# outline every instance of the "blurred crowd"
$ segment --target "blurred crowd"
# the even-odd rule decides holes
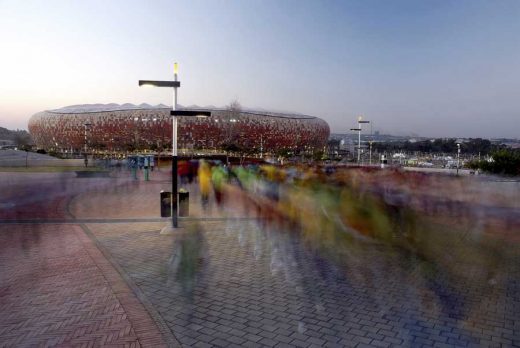
[[[196,166],[198,180],[203,206],[207,206],[210,199],[214,199],[217,205],[221,207],[229,203],[240,206],[246,213],[260,218],[264,224],[282,226],[287,233],[296,233],[309,249],[315,250],[341,264],[353,255],[353,249],[360,245],[373,244],[421,261],[428,272],[441,270],[454,276],[465,276],[466,268],[453,266],[454,262],[465,263],[470,259],[484,271],[478,279],[492,284],[504,255],[496,250],[498,242],[519,242],[518,235],[513,232],[520,223],[517,201],[511,199],[510,192],[488,191],[486,184],[475,179],[395,170],[382,170],[371,168],[340,168],[329,166],[277,166],[268,164],[258,165],[232,166],[201,161]],[[184,180],[194,180],[193,169],[180,173]]]
[[[478,291],[494,298],[501,295],[495,290],[506,285],[511,276],[510,269],[517,257],[515,245],[520,241],[516,230],[520,224],[518,194],[518,185],[498,186],[475,177],[469,178],[386,169],[366,168],[346,168],[327,166],[278,166],[269,164],[232,166],[202,160],[179,163],[179,174],[183,183],[198,184],[203,210],[216,206],[224,212],[231,206],[240,209],[242,217],[256,217],[261,229],[270,241],[271,273],[283,273],[288,281],[298,274],[292,270],[298,256],[290,240],[296,240],[317,260],[323,259],[346,273],[360,286],[371,289],[388,281],[388,274],[400,269],[421,284],[418,288],[423,293],[417,297],[429,303],[441,303],[441,311],[453,318],[464,318],[477,309],[467,297],[469,292]],[[199,229],[197,233],[179,240],[188,245],[196,245],[202,251],[205,244]],[[256,258],[262,253],[262,238],[255,238],[253,254]],[[387,270],[375,269],[386,262]],[[198,257],[204,259],[205,252],[197,252]],[[187,290],[192,288],[191,282],[185,281]],[[381,301],[381,296],[374,296],[374,301]],[[200,266],[205,262],[191,262]],[[192,253],[183,253],[187,257]]]
[[[340,168],[329,166],[277,166],[268,164],[260,165],[230,166],[203,161],[179,164],[179,173],[183,182],[191,182],[197,176],[204,205],[212,195],[219,206],[233,194],[232,200],[247,199],[246,205],[268,220],[297,225],[306,230],[319,221],[320,230],[326,230],[328,225],[333,229],[347,230],[353,238],[369,237],[379,241],[399,240],[404,243],[413,241],[419,232],[414,222],[418,217],[462,229],[473,237],[480,238],[485,234],[497,235],[502,234],[507,238],[516,238],[506,233],[520,222],[517,212],[520,205],[517,197],[518,185],[508,188],[489,190],[490,183],[478,179],[386,169],[382,170],[371,168]]]

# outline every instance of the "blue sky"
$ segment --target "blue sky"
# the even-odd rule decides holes
[[[430,136],[476,137],[519,137],[520,99],[520,1],[447,1],[388,1],[384,0],[334,1],[8,1],[0,0],[2,50],[0,61],[0,126],[11,128],[26,128],[29,117],[38,111],[75,104],[98,103],[172,103],[172,92],[167,89],[144,89],[137,86],[138,79],[171,79],[173,61],[180,62],[179,104],[224,106],[236,98],[243,106],[304,113],[319,116],[328,122],[333,132],[345,132],[354,125],[358,114],[373,122],[374,129],[384,132]]]

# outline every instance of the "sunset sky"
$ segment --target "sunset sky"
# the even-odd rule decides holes
[[[35,112],[76,104],[103,103],[172,104],[172,91],[168,89],[146,89],[138,87],[138,79],[173,79],[173,62],[179,62],[181,87],[179,91],[179,103],[186,106],[193,104],[223,106],[236,99],[245,107],[297,112],[321,117],[328,122],[333,132],[348,132],[360,114],[373,122],[374,129],[387,133],[445,137],[520,137],[520,1],[439,0],[425,1],[360,0],[356,1],[195,1],[0,1],[0,30],[2,41],[0,60],[0,127],[26,129],[28,120]]]

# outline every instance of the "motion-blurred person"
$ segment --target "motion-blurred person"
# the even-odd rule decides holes
[[[178,287],[191,304],[193,301],[194,289],[198,281],[202,275],[203,268],[206,263],[207,253],[205,240],[202,229],[197,223],[189,226],[183,231],[176,235],[173,246],[172,254],[168,262],[167,268],[168,277],[167,286],[172,287]]]
[[[182,160],[178,162],[178,175],[180,176],[181,184],[185,185],[186,184],[187,184],[189,180],[188,181],[189,170],[190,170],[188,162],[184,160]]]
[[[209,202],[209,197],[211,186],[211,171],[210,166],[205,160],[201,160],[199,164],[198,173],[199,185],[201,197],[201,201],[204,208],[206,208]]]
[[[211,179],[213,186],[215,194],[215,198],[218,205],[222,204],[224,192],[223,194],[224,185],[227,181],[228,176],[226,171],[222,166],[218,165],[214,166],[211,170]]]
[[[188,181],[190,184],[193,183],[194,178],[197,176],[198,171],[199,161],[195,160],[190,160],[188,163]]]

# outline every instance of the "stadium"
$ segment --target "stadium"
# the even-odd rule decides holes
[[[86,152],[104,154],[171,150],[172,130],[171,108],[165,105],[152,106],[147,104],[134,105],[130,104],[94,104],[69,106],[59,109],[40,112],[32,116],[27,125],[37,147],[49,151],[74,154],[80,154]],[[211,118],[178,117],[178,142],[179,154],[198,152],[222,153],[231,150],[251,154],[275,154],[285,151],[297,153],[321,150],[326,146],[330,131],[328,124],[320,118],[307,115],[237,109],[182,107],[181,110],[194,111],[211,111]]]

